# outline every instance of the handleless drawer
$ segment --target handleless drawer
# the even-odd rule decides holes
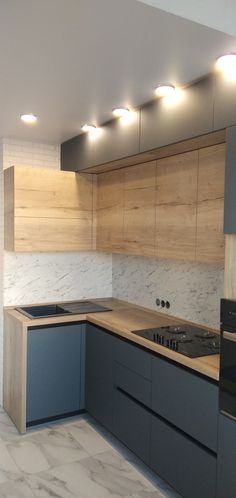
[[[176,366],[160,358],[152,357],[152,402],[151,404],[153,411],[160,415],[179,428],[212,450],[217,451],[218,400],[218,386],[207,380],[180,367]]]
[[[150,461],[151,468],[179,492],[183,498],[215,498],[216,488],[216,457],[212,454],[190,439],[161,420],[154,416],[152,416],[151,438]]]
[[[115,435],[131,450],[146,463],[149,464],[150,442],[150,437],[151,417],[150,413],[137,403],[119,390],[115,389],[114,392],[114,406],[113,429]]]
[[[147,379],[151,379],[151,354],[145,351],[131,343],[122,340],[118,340],[117,343],[114,354],[115,361]]]
[[[150,407],[151,401],[151,381],[139,375],[125,367],[115,362],[114,369],[114,375],[115,385],[145,405]]]

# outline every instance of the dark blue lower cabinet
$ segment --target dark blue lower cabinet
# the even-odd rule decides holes
[[[85,324],[64,324],[59,325],[36,327],[29,328],[28,332],[27,355],[27,405],[26,414],[27,425],[55,417],[65,416],[84,409],[84,382],[85,328]]]
[[[117,339],[115,337],[99,328],[90,324],[87,324],[86,331],[86,358],[85,381],[85,406],[87,411],[97,420],[109,430],[113,431],[113,354],[115,345]]]
[[[157,417],[152,416],[151,427],[151,440],[150,463],[151,468],[175,489],[185,498],[215,498],[216,494],[216,456],[171,426]]]
[[[220,415],[219,420],[218,454],[217,479],[217,498],[236,498],[236,421],[227,417],[223,415]]]
[[[150,448],[150,439],[151,417],[150,413],[142,406],[137,402],[121,391],[114,389],[114,420],[113,431],[119,440],[123,443],[148,465],[149,465]]]

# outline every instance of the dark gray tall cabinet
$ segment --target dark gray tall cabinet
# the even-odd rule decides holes
[[[220,413],[219,420],[218,447],[218,461],[217,484],[217,498],[236,498],[236,422],[225,416]]]
[[[84,409],[84,386],[85,324],[69,324],[35,327],[29,328],[28,333],[27,374],[27,425],[53,417],[72,414]]]

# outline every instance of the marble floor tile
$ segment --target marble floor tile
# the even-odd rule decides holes
[[[11,420],[6,413],[2,410],[0,412],[0,438],[6,441],[15,440],[13,439],[19,438],[21,437],[17,429]]]
[[[15,479],[20,476],[20,472],[11,456],[8,451],[4,441],[0,440],[0,483],[2,483],[11,479]]]
[[[50,468],[79,460],[88,456],[87,452],[83,448],[71,435],[53,428],[47,428],[34,434],[33,433],[19,440],[7,443],[7,448],[9,452],[19,469],[26,474],[36,473],[47,470]]]
[[[35,496],[32,491],[30,487],[24,479],[25,478],[21,478],[14,481],[9,481],[3,484],[0,484],[0,498],[35,498]]]
[[[57,430],[61,431],[67,434],[78,442],[86,451],[90,456],[95,455],[112,449],[111,445],[107,442],[105,438],[100,435],[86,420],[79,420],[79,421],[64,425],[61,428],[57,426]]]

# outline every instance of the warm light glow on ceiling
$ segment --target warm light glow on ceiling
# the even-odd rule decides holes
[[[236,54],[232,53],[229,53],[219,57],[216,62],[216,69],[217,69],[223,73],[225,77],[232,80],[236,80]]]
[[[113,115],[116,117],[121,117],[119,118],[123,117],[122,118],[129,115],[130,111],[129,108],[124,107],[120,107],[118,108],[114,108],[112,111]]]
[[[23,122],[27,124],[33,124],[37,122],[37,116],[31,113],[29,114],[21,114],[20,117]]]
[[[155,92],[156,96],[162,98],[162,97],[166,97],[172,95],[174,92],[175,94],[175,86],[170,84],[160,84],[162,85],[158,85],[155,89]]]
[[[85,124],[83,125],[82,125],[81,129],[83,130],[81,131],[88,132],[93,132],[97,129],[96,125],[90,124]]]

